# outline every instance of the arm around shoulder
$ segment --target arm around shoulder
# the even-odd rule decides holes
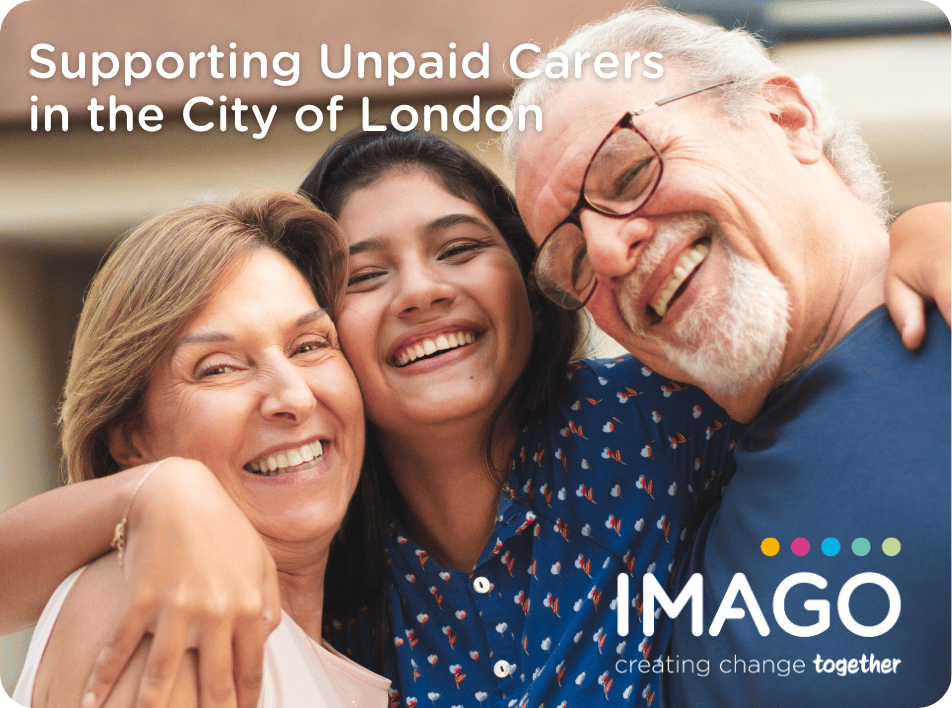
[[[114,614],[119,607],[117,587],[122,581],[122,573],[114,553],[102,557],[89,566],[70,591],[58,616],[39,667],[33,692],[33,708],[56,708],[81,705],[88,675],[106,639]],[[143,680],[152,641],[151,635],[146,635],[141,641],[103,706],[110,708],[133,708]],[[197,658],[194,650],[186,653],[177,667],[174,681],[164,683],[170,687],[168,705],[177,708],[197,708],[199,704]]]
[[[105,478],[68,485],[27,500],[0,515],[0,634],[14,632],[34,624],[57,586],[73,571],[108,551],[114,527],[140,475],[142,470],[130,470]]]

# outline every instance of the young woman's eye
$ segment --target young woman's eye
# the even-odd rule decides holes
[[[372,270],[356,271],[348,276],[347,289],[366,287],[374,284],[375,280],[383,275],[382,271]]]
[[[484,247],[483,244],[476,242],[460,242],[449,244],[440,255],[441,259],[447,259],[464,260],[473,256]]]

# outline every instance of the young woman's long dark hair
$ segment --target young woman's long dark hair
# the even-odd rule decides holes
[[[524,280],[528,275],[537,250],[521,219],[511,192],[492,171],[461,147],[437,135],[416,130],[403,132],[390,128],[382,133],[356,130],[342,137],[327,150],[301,185],[301,190],[315,203],[337,219],[349,196],[391,172],[422,168],[449,193],[479,207],[500,231],[517,261]],[[398,493],[384,462],[373,427],[369,426],[364,470],[358,490],[337,541],[332,547],[325,583],[325,615],[342,623],[366,607],[374,624],[374,664],[378,671],[382,670],[384,642],[389,640],[389,615],[387,607],[387,569],[383,540],[386,507]],[[534,337],[529,362],[494,415],[494,424],[504,412],[511,415],[517,430],[544,417],[565,384],[564,370],[578,346],[581,332],[578,316],[559,308],[535,292],[530,292],[530,306],[540,326]],[[486,442],[486,456],[491,470],[492,432]]]

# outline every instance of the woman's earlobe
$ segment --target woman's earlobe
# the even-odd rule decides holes
[[[122,470],[146,463],[152,459],[147,453],[139,428],[138,421],[131,419],[110,424],[106,430],[106,442],[110,454]]]

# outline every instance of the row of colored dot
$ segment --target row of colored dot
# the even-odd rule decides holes
[[[827,556],[836,556],[841,550],[841,543],[836,538],[825,538],[821,544],[821,550]],[[851,549],[855,556],[865,556],[871,551],[871,543],[865,538],[856,538],[851,545]],[[901,551],[901,545],[898,539],[890,537],[884,540],[882,544],[882,552],[888,556],[895,556]],[[790,547],[794,555],[803,556],[808,554],[811,546],[808,540],[802,537],[793,540]],[[761,544],[761,549],[765,556],[774,556],[780,551],[780,542],[774,538],[765,538]]]

